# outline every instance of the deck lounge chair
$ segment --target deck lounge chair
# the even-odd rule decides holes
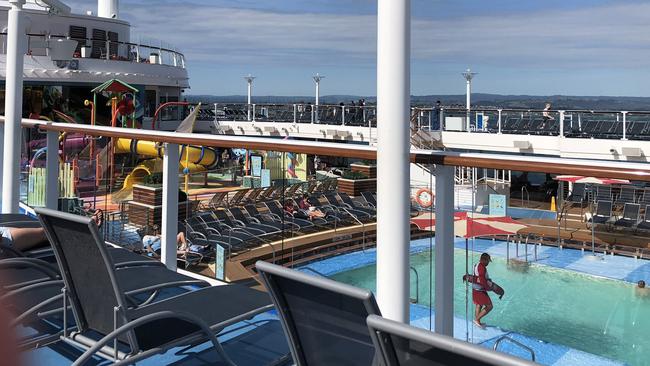
[[[644,206],[650,205],[650,188],[644,188],[643,192],[640,198],[638,203]]]
[[[243,190],[238,190],[233,196],[228,199],[228,207],[233,207],[239,205],[244,199],[248,193],[249,193],[250,189],[241,189]]]
[[[110,257],[94,223],[91,219],[40,208],[37,212],[54,250],[78,330],[68,334],[65,328],[61,339],[86,350],[72,365],[81,365],[95,355],[114,361],[119,360],[132,363],[158,353],[162,353],[177,345],[194,344],[203,340],[210,341],[228,364],[233,364],[214,335],[224,328],[269,309],[269,300],[266,294],[239,285],[228,285],[202,288],[158,301],[134,306],[127,302],[126,295]],[[99,334],[102,338],[96,342],[88,334]]]
[[[585,184],[578,183],[574,183],[576,184],[573,184],[572,190],[570,194],[565,200],[569,203],[582,205],[584,201],[586,192],[586,188]]]
[[[636,225],[639,221],[640,205],[633,203],[626,203],[624,207],[623,216],[619,219],[615,221],[615,225],[621,227],[632,227]]]
[[[230,208],[228,211],[233,218],[239,222],[243,223],[245,228],[253,228],[257,229],[262,230],[268,235],[281,234],[281,228],[271,225],[263,224],[258,220],[247,216],[242,209],[237,207]]]
[[[612,201],[612,194],[611,187],[609,186],[598,185],[597,187],[596,185],[596,194],[594,198],[594,202],[608,201]]]
[[[264,224],[273,226],[277,228],[283,232],[288,231],[298,231],[302,228],[300,226],[294,223],[289,222],[285,220],[281,217],[274,214],[270,212],[264,213],[260,212],[256,206],[252,204],[244,206],[246,211],[251,218],[254,218]]]
[[[315,224],[308,220],[293,217],[286,214],[281,204],[277,201],[270,201],[265,203],[266,207],[271,213],[280,218],[282,218],[286,221],[299,226],[301,230],[305,229],[314,228]]]
[[[227,205],[227,201],[228,193],[227,191],[221,191],[223,192],[218,192],[213,195],[208,204],[208,208],[213,209],[217,209],[221,207],[223,207]]]
[[[368,219],[374,216],[374,212],[367,209],[359,209],[339,200],[339,195],[334,192],[328,192],[323,195],[328,203],[328,204],[346,212],[352,216],[359,220]]]
[[[646,230],[650,231],[650,205],[646,205],[644,213],[644,220],[640,222],[637,226],[637,229]]]
[[[360,211],[365,212],[372,217],[376,216],[376,209],[368,205],[364,205],[352,199],[348,194],[339,192],[332,193],[337,197],[346,205],[356,210]]]
[[[278,311],[292,354],[294,362],[299,366],[338,365],[377,365],[378,356],[375,351],[366,323],[367,316],[372,314],[381,315],[372,292],[344,284],[325,278],[312,276],[301,272],[264,262],[258,261],[256,267]]]
[[[624,206],[629,203],[636,203],[636,188],[632,186],[622,186],[619,193],[614,203],[619,206],[619,207]]]
[[[494,351],[486,348],[405,324],[386,319],[376,315],[370,315],[367,319],[367,324],[375,346],[382,358],[382,365],[387,366],[426,365],[447,366],[465,365],[482,366],[532,366],[537,364],[532,362]]]
[[[216,218],[221,226],[222,227],[224,226],[231,230],[236,230],[238,229],[245,232],[257,237],[265,236],[269,234],[266,228],[248,226],[243,222],[236,220],[229,215],[229,211],[223,210],[216,210],[212,211],[212,215]],[[208,216],[202,214],[202,218],[206,219]]]
[[[597,201],[597,208],[594,216],[588,219],[587,222],[597,224],[603,224],[611,220],[612,216],[612,201]]]
[[[362,192],[361,193],[361,194],[363,198],[366,202],[368,204],[374,208],[376,209],[377,208],[377,204],[375,195],[372,192],[366,191]]]

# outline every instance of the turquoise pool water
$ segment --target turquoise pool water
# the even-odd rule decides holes
[[[571,271],[538,265],[526,266],[507,266],[505,259],[494,258],[488,269],[491,277],[507,291],[502,300],[491,294],[495,309],[484,319],[487,324],[527,335],[544,341],[559,344],[633,365],[650,365],[650,357],[647,353],[650,349],[650,293],[637,293],[634,285],[620,281],[599,278]],[[431,251],[411,255],[411,264],[419,273],[419,303],[429,306],[434,296],[430,291],[430,281],[434,279],[429,267],[433,260]],[[375,291],[375,264],[332,275],[333,279]],[[465,270],[465,251],[456,249],[454,263],[456,276],[454,299],[455,312],[457,316],[465,318],[466,289],[461,277]],[[411,274],[411,297],[415,298],[415,275]],[[472,312],[471,295],[470,290],[470,320]],[[478,255],[474,253],[474,261],[478,260]],[[472,259],[471,252],[469,259],[471,268]]]

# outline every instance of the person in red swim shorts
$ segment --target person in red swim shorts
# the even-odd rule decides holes
[[[473,273],[475,280],[472,284],[472,292],[473,302],[475,305],[475,316],[474,323],[481,328],[485,328],[485,326],[480,320],[487,315],[493,308],[492,302],[488,294],[488,291],[491,287],[491,281],[487,271],[487,267],[491,261],[490,255],[487,253],[482,253],[479,262],[474,267],[474,273]]]

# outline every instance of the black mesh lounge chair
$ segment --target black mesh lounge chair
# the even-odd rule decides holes
[[[186,220],[187,234],[195,239],[199,237],[207,243],[214,245],[213,242],[227,248],[230,252],[245,248],[247,240],[254,240],[251,235],[244,233],[230,232],[224,235],[214,227],[209,227],[204,220],[197,216],[193,216]]]
[[[636,188],[632,186],[622,186],[619,193],[614,203],[620,207],[625,205],[628,203],[636,203]]]
[[[483,366],[532,366],[537,364],[532,362],[501,353],[479,346],[419,328],[386,319],[376,315],[370,315],[367,319],[367,324],[375,346],[382,358],[382,365],[387,366],[425,365],[448,366],[464,365]]]
[[[640,198],[638,203],[642,205],[640,206],[645,206],[650,205],[650,188],[644,188],[643,193]]]
[[[349,214],[359,220],[368,219],[374,216],[369,210],[363,209],[358,209],[346,203],[338,200],[339,196],[334,192],[329,192],[324,194],[324,196],[329,205],[336,207],[340,210]]]
[[[349,195],[345,193],[339,192],[338,193],[334,192],[333,194],[337,197],[346,205],[356,210],[360,211],[365,212],[372,217],[376,216],[376,210],[368,205],[365,206],[353,200]]]
[[[299,226],[301,230],[315,227],[314,223],[308,220],[297,218],[290,216],[285,213],[283,208],[278,201],[270,201],[265,203],[266,207],[270,212],[278,217],[283,218],[287,221]]]
[[[637,226],[637,229],[646,230],[650,231],[650,205],[646,205],[644,213],[644,220],[640,222]]]
[[[611,220],[612,214],[612,201],[597,201],[597,208],[595,213],[593,217],[588,219],[588,223],[603,224]]]
[[[596,195],[594,199],[594,202],[608,201],[612,201],[612,195],[611,188],[612,187],[608,186],[598,185],[600,186],[596,186]]]
[[[260,221],[261,223],[275,227],[283,232],[288,231],[298,231],[302,228],[298,225],[290,222],[270,212],[263,213],[258,210],[257,206],[250,204],[244,207],[246,211],[250,217]]]
[[[615,221],[615,225],[621,227],[632,227],[636,225],[639,221],[640,205],[633,203],[626,203],[623,212],[623,216],[619,219]]]
[[[578,204],[582,205],[584,201],[586,192],[586,188],[585,184],[578,183],[574,183],[576,184],[573,184],[572,190],[570,194],[566,199],[567,202],[574,204]]]
[[[222,192],[218,192],[213,195],[208,204],[208,208],[213,209],[217,209],[221,207],[223,207],[227,205],[227,198],[228,194],[227,190]]]
[[[277,309],[292,352],[293,360],[298,366],[341,365],[376,365],[375,350],[366,323],[367,316],[372,314],[381,315],[372,292],[344,284],[325,278],[312,276],[307,274],[265,262],[257,261],[256,267]]]
[[[238,190],[233,196],[228,199],[228,207],[233,207],[239,205],[244,199],[250,190],[251,189],[245,189],[241,190]]]
[[[242,286],[228,285],[202,288],[158,301],[135,306],[128,303],[122,283],[119,279],[95,224],[90,219],[41,208],[37,212],[54,250],[75,320],[77,330],[69,334],[65,328],[61,339],[87,351],[72,365],[83,364],[95,355],[114,361],[120,360],[124,363],[133,363],[157,353],[161,353],[177,345],[192,345],[203,340],[210,341],[229,365],[233,363],[224,352],[215,335],[225,327],[251,317],[270,308],[268,295]],[[98,341],[88,338],[87,334],[99,334],[102,338]]]
[[[258,220],[248,217],[241,208],[232,208],[228,211],[237,222],[243,223],[245,228],[253,228],[257,229],[262,230],[267,234],[280,234],[281,230],[274,226],[263,224]]]
[[[221,227],[225,227],[231,230],[236,229],[243,231],[257,237],[265,236],[269,234],[265,229],[256,227],[252,227],[246,226],[244,222],[238,221],[230,217],[227,210],[216,210],[211,212],[213,216],[218,220]],[[207,215],[202,215],[201,218],[207,219]]]
[[[363,198],[366,202],[368,204],[376,209],[377,208],[377,204],[376,199],[373,193],[368,191],[363,191],[365,192],[361,192],[361,194]]]
[[[313,206],[317,208],[327,215],[335,217],[340,222],[356,223],[358,217],[348,210],[344,210],[340,207],[336,205],[332,205],[329,201],[326,205],[321,202],[319,197],[325,197],[321,194],[319,194],[309,198],[309,203]]]

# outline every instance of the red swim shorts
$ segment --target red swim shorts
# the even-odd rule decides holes
[[[484,291],[472,290],[473,303],[477,305],[481,305],[484,306],[488,305],[492,305],[491,299],[488,294],[488,293]]]

